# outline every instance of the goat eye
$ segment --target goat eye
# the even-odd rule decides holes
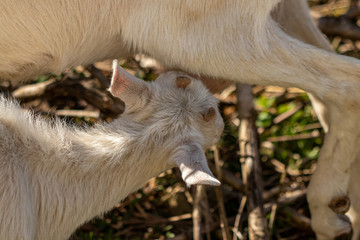
[[[185,89],[187,85],[188,86],[189,85],[191,81],[190,78],[189,78],[185,76],[180,76],[176,78],[176,84],[178,88],[180,88]]]
[[[215,109],[212,107],[211,106],[205,114],[203,114],[203,119],[205,122],[209,122],[212,118],[213,119],[216,113]]]

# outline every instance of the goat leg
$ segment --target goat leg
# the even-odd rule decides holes
[[[356,240],[360,239],[360,194],[359,187],[360,177],[359,173],[360,165],[360,157],[358,157],[351,167],[350,181],[348,190],[351,203],[350,209],[347,214],[351,221],[353,230],[353,235],[351,239]]]
[[[181,62],[182,68],[195,73],[209,73],[213,76],[235,80],[248,83],[266,85],[295,86],[303,89],[311,93],[320,100],[327,103],[329,110],[329,130],[322,150],[320,155],[319,168],[314,175],[309,190],[308,200],[313,218],[312,225],[319,239],[330,239],[350,228],[349,224],[338,217],[328,206],[333,197],[346,196],[349,182],[349,170],[356,157],[358,150],[359,136],[357,120],[359,115],[357,105],[360,101],[360,61],[351,58],[337,55],[303,43],[287,35],[269,19],[268,24],[273,25],[266,28],[261,37],[268,47],[254,48],[251,56],[246,56],[244,52],[230,52],[226,44],[218,45],[218,56],[210,59],[202,56],[207,53],[206,42],[202,42],[197,49],[195,40],[192,47],[199,50],[194,56],[198,56],[202,61],[195,64],[192,58]],[[247,39],[256,45],[257,39]],[[245,41],[244,37],[238,41]]]

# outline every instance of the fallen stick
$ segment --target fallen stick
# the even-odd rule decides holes
[[[282,208],[280,212],[285,215],[286,215],[286,217],[290,218],[292,223],[298,228],[305,231],[309,232],[313,232],[312,231],[310,223],[310,218],[307,217],[299,213],[294,209],[290,207],[287,206],[287,207]]]
[[[100,113],[97,109],[97,111],[77,110],[56,110],[55,113],[56,115],[61,116],[71,117],[86,118],[84,117],[93,118],[98,118],[100,117]]]
[[[222,183],[225,183],[229,185],[239,192],[244,193],[245,189],[245,187],[242,180],[234,175],[234,174],[227,170],[222,168],[221,171],[222,179]],[[214,164],[210,163],[208,163],[209,167],[210,168],[212,172],[216,172],[216,170]]]
[[[201,234],[201,217],[200,202],[202,198],[204,189],[204,186],[202,185],[196,185],[195,188],[195,190],[192,216],[193,220],[193,239],[196,240],[200,240],[202,239]]]
[[[304,190],[296,190],[292,192],[288,192],[279,198],[277,202],[278,208],[284,207],[284,206],[295,202],[298,201],[304,200],[305,202],[306,193],[306,189],[302,189]],[[268,203],[264,204],[264,211],[267,215],[270,212],[274,203]]]
[[[224,205],[224,201],[222,192],[222,188],[223,187],[219,186],[215,187],[215,191],[217,199],[218,207],[219,207],[220,225],[222,234],[222,238],[225,240],[230,240],[231,238],[228,224]],[[214,153],[214,157],[216,169],[216,176],[221,183],[222,180],[222,172],[221,170],[219,152],[217,146],[213,146],[212,149]]]
[[[46,87],[55,82],[55,79],[52,79],[45,82],[38,83],[34,84],[31,84],[20,87],[12,92],[13,97],[18,99],[21,100],[30,99],[42,96],[45,93]]]
[[[321,136],[321,134],[319,130],[315,130],[309,133],[304,133],[293,135],[286,135],[284,136],[270,137],[265,140],[272,142],[279,142],[294,141],[307,139],[316,138]]]

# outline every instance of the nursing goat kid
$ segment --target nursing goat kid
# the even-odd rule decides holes
[[[79,225],[110,209],[119,201],[142,186],[152,177],[167,169],[178,166],[187,185],[199,184],[220,185],[219,181],[213,177],[207,165],[203,149],[215,143],[223,131],[223,122],[217,108],[217,100],[208,91],[201,82],[178,72],[169,72],[160,76],[155,82],[147,83],[132,76],[119,67],[115,61],[110,92],[125,102],[125,111],[121,117],[108,124],[99,124],[92,128],[78,129],[66,127],[60,120],[53,124],[22,110],[19,105],[0,97],[0,239],[16,240],[21,239],[67,239]]]
[[[7,79],[13,82],[23,81],[44,72],[60,72],[66,67],[94,62],[103,59],[129,56],[136,52],[147,53],[171,69],[179,69],[195,74],[252,84],[299,87],[311,93],[316,102],[315,108],[327,132],[316,170],[312,178],[308,191],[308,200],[312,217],[312,225],[318,239],[330,239],[350,230],[350,225],[342,216],[347,210],[349,204],[348,195],[353,203],[351,213],[355,235],[360,232],[360,201],[355,193],[357,182],[357,171],[353,170],[359,160],[360,128],[358,127],[360,94],[360,61],[333,53],[312,20],[305,0],[210,0],[164,1],[122,0],[116,1],[106,0],[100,1],[84,0],[80,1],[66,0],[53,1],[49,3],[37,0],[1,0],[0,8],[0,79]]]

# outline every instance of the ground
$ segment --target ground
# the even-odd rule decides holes
[[[112,211],[85,224],[74,234],[73,239],[190,239],[194,236],[200,236],[205,239],[224,239],[224,233],[220,226],[225,218],[231,236],[236,235],[238,239],[248,239],[252,227],[248,217],[251,207],[248,202],[254,200],[247,194],[254,189],[248,189],[244,172],[246,157],[241,158],[241,153],[238,129],[241,122],[236,110],[236,98],[234,88],[230,88],[223,94],[218,96],[220,100],[220,106],[226,125],[224,132],[218,146],[206,151],[210,166],[215,175],[222,175],[222,186],[218,188],[208,187],[195,187],[187,188],[181,179],[178,169],[169,170],[152,179],[142,188],[114,207]],[[260,176],[263,182],[262,200],[270,236],[274,239],[314,239],[314,234],[309,225],[310,217],[305,195],[307,186],[316,167],[316,163],[324,134],[308,98],[302,90],[293,88],[287,89],[270,86],[253,86],[252,91],[255,98],[256,121],[256,131],[259,136],[259,143],[256,147],[259,152],[259,161],[261,168]],[[121,102],[114,98],[106,91],[111,73],[111,60],[89,66],[71,69],[58,76],[41,76],[30,84],[13,86],[6,82],[1,82],[0,88],[5,94],[17,98],[24,107],[32,109],[50,119],[57,116],[69,122],[81,125],[94,123],[100,121],[110,121],[122,112],[123,106]],[[133,59],[123,59],[119,62],[129,72],[145,80],[155,80],[160,68],[152,59],[140,55]],[[346,14],[350,1],[344,0],[320,1],[310,1],[314,16],[319,17],[325,16],[336,17]],[[360,37],[356,40],[344,38],[341,31],[335,34],[325,29],[334,48],[338,53],[360,58]],[[359,21],[357,16],[353,19]]]

